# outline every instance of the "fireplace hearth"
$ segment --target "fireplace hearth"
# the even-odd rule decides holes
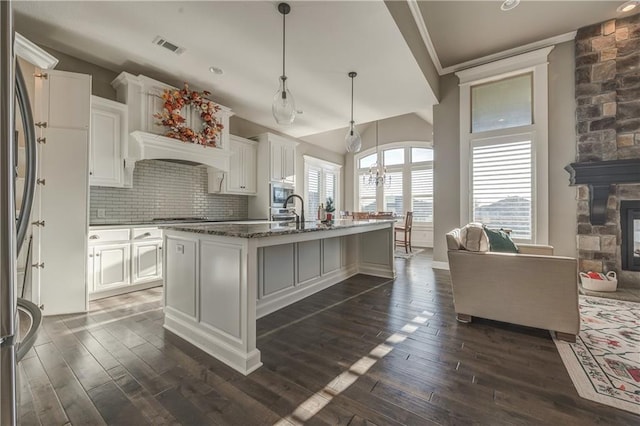
[[[623,270],[640,271],[640,201],[621,201],[620,206],[620,213],[622,237],[621,253]]]

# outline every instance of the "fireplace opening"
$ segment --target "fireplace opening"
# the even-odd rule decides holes
[[[622,261],[622,268],[625,270],[640,271],[640,201],[621,201],[620,210],[621,219],[622,241],[621,253]]]

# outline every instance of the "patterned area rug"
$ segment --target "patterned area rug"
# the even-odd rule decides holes
[[[417,254],[423,251],[425,249],[413,248],[411,252],[407,253],[406,253],[404,248],[400,248],[402,249],[396,249],[394,255],[394,257],[408,259]]]
[[[553,339],[579,395],[584,398],[621,409],[640,415],[640,304],[631,302],[584,296],[580,296],[581,329],[575,345]]]

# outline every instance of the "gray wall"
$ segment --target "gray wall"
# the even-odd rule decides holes
[[[122,188],[90,187],[90,224],[123,223],[134,221],[142,222],[159,217],[207,217],[215,220],[226,219],[244,219],[248,217],[248,196],[207,194],[207,171],[205,167],[187,165],[155,160],[145,160],[137,162],[133,175],[133,188],[129,189]],[[107,218],[97,218],[97,209],[105,209]]]
[[[555,248],[555,254],[576,257],[576,190],[568,186],[568,175],[562,168],[575,160],[576,153],[575,144],[574,64],[574,42],[570,41],[556,46],[549,56],[549,175],[550,180],[549,197],[549,220],[550,224],[549,241]],[[435,172],[434,176],[435,192],[434,209],[434,261],[447,262],[445,233],[463,224],[459,223],[460,212],[459,141],[459,89],[457,76],[450,74],[441,78],[440,85],[441,102],[434,109]]]
[[[556,254],[573,257],[577,254],[576,244],[577,226],[576,214],[577,204],[577,188],[569,186],[569,176],[563,167],[576,160],[575,106],[574,85],[575,73],[574,42],[570,41],[556,46],[549,56],[549,183],[549,237],[550,245],[554,246]]]
[[[458,78],[452,74],[441,77],[440,86],[440,104],[434,107],[434,245],[434,261],[447,262],[445,234],[450,230],[459,226],[460,208],[460,156],[459,137],[460,133],[459,118],[460,114]]]

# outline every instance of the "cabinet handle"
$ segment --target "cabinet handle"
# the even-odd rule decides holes
[[[35,125],[36,127],[43,128],[47,128],[47,122],[36,122]]]
[[[32,225],[36,226],[40,226],[44,227],[45,225],[45,220],[41,220],[43,221],[36,221],[32,222]]]
[[[37,143],[44,144],[46,144],[46,137],[41,137],[37,138]]]
[[[44,268],[45,266],[44,262],[40,263],[38,263],[32,264],[32,267],[37,268]]]
[[[162,246],[161,247],[160,245],[159,250],[162,250]]]
[[[93,256],[93,254],[89,254],[89,257],[92,258]]]
[[[98,253],[94,255],[97,257],[100,257],[100,254]]]
[[[89,238],[89,239],[94,240],[101,238],[98,236],[100,235],[91,235]]]

